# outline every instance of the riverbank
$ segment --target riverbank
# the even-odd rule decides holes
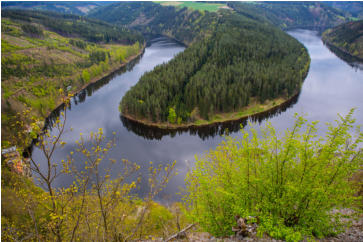
[[[300,90],[293,95],[287,98],[283,97],[279,97],[275,99],[271,100],[267,100],[263,103],[261,103],[255,98],[251,98],[249,105],[237,111],[226,113],[219,113],[213,114],[212,118],[209,120],[202,119],[198,114],[198,118],[194,121],[190,123],[182,123],[178,124],[166,123],[162,123],[160,122],[156,123],[144,118],[145,119],[140,119],[132,116],[132,115],[125,113],[120,110],[121,116],[136,123],[152,128],[156,128],[164,130],[183,130],[191,128],[197,128],[208,127],[218,125],[224,123],[237,121],[253,117],[259,116],[272,111],[276,110],[290,102],[298,96],[300,92]],[[302,80],[304,82],[308,74],[310,66],[310,57],[304,68],[303,72],[303,76]]]
[[[358,61],[363,62],[363,37],[361,37],[361,30],[363,26],[363,20],[357,21],[348,22],[327,30],[322,34],[322,40],[329,48],[333,47],[333,51],[338,50],[343,53],[351,57],[356,59]]]
[[[45,110],[45,113],[41,115],[39,113],[32,111],[28,116],[22,116],[25,120],[22,127],[18,127],[17,130],[12,131],[16,135],[23,130],[27,132],[33,132],[33,138],[35,134],[37,137],[43,129],[46,128],[47,123],[46,121],[49,116],[56,110],[61,108],[64,103],[64,96],[70,95],[71,96],[75,95],[79,93],[83,90],[89,87],[89,86],[98,82],[113,75],[131,62],[140,57],[144,53],[146,45],[146,42],[144,42],[138,53],[127,58],[122,63],[118,62],[115,62],[107,68],[107,71],[102,72],[100,75],[96,76],[91,79],[86,83],[78,87],[74,86],[72,90],[67,91],[63,89],[63,95],[57,95],[55,101],[55,105],[53,109],[49,110]],[[31,140],[27,141],[22,140],[20,142],[13,140],[12,136],[7,136],[5,133],[5,136],[2,136],[2,147],[8,147],[12,146],[16,144],[20,149],[28,149],[31,142]],[[37,125],[39,126],[39,132],[31,129],[30,120],[29,121],[30,115],[34,115],[33,116],[38,118],[39,120]]]
[[[199,128],[218,125],[219,124],[241,120],[257,116],[262,115],[273,110],[281,107],[295,98],[300,94],[297,93],[289,98],[284,98],[280,97],[276,99],[272,100],[267,100],[262,104],[254,100],[246,107],[241,110],[233,112],[227,113],[220,113],[214,114],[210,120],[198,119],[191,123],[174,124],[168,123],[153,123],[148,120],[144,119],[138,119],[130,115],[122,113],[121,115],[127,119],[137,123],[148,127],[157,128],[165,130],[175,130],[193,128]]]
[[[330,50],[340,58],[347,62],[357,61],[358,62],[362,62],[363,64],[363,58],[353,55],[344,49],[338,46],[331,42],[327,39],[322,36],[322,40],[323,42],[329,49]]]
[[[72,96],[73,96],[85,89],[92,84],[96,83],[99,81],[112,75],[131,62],[143,54],[145,50],[146,44],[145,42],[138,54],[128,57],[124,63],[118,64],[113,65],[109,70],[103,73],[102,74],[102,75],[95,77],[92,79],[87,83],[82,86],[75,91],[67,93],[69,94]],[[61,99],[59,99],[55,109],[52,110],[47,113],[46,117],[50,117],[48,116],[55,110],[61,107],[64,103]]]

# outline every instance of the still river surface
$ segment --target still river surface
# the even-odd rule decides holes
[[[167,186],[158,196],[156,200],[164,203],[180,200],[179,188],[184,186],[184,179],[189,167],[195,162],[195,155],[201,156],[210,149],[214,149],[224,139],[223,135],[227,129],[231,137],[241,137],[239,130],[241,124],[246,125],[246,120],[205,128],[169,132],[145,127],[128,121],[120,117],[118,106],[123,96],[139,79],[146,71],[150,71],[157,65],[168,61],[186,48],[173,40],[163,37],[152,39],[141,57],[110,77],[93,84],[75,96],[71,102],[71,106],[67,112],[67,119],[66,126],[69,131],[64,134],[63,139],[67,144],[55,152],[53,161],[60,161],[77,148],[75,141],[79,139],[79,133],[83,133],[84,138],[91,132],[102,128],[107,139],[111,139],[116,131],[116,145],[108,154],[108,158],[123,159],[138,163],[141,167],[140,172],[143,178],[140,188],[137,192],[142,198],[147,192],[147,169],[151,160],[156,164],[166,164],[176,160],[176,167],[179,174],[172,179]],[[307,47],[311,58],[310,70],[299,95],[287,105],[262,116],[249,120],[258,126],[263,125],[268,121],[281,133],[287,128],[291,128],[294,122],[294,113],[304,114],[309,121],[319,120],[320,135],[326,131],[325,122],[333,122],[337,117],[337,113],[344,115],[353,107],[357,108],[354,115],[358,124],[363,125],[363,74],[362,67],[357,64],[350,64],[340,59],[325,46],[315,31],[297,30],[288,32]],[[68,186],[73,182],[73,178],[68,176],[60,176],[55,182],[56,186],[61,187]],[[44,160],[40,151],[35,147],[32,154],[34,159],[41,161]],[[112,176],[117,176],[122,168],[117,166],[112,168]],[[47,120],[51,122],[60,113],[56,111]],[[108,167],[108,162],[104,162],[101,166]],[[82,166],[82,161],[77,165]],[[249,129],[248,125],[244,128]]]

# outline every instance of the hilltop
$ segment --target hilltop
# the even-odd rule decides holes
[[[85,15],[93,11],[99,7],[104,6],[110,4],[110,2],[96,1],[67,1],[63,2],[59,1],[26,1],[28,2],[20,1],[3,1],[1,4],[2,9],[12,9],[35,10],[39,11],[39,10],[56,12],[61,13],[74,14],[81,15]]]
[[[323,2],[253,2],[249,3],[241,2],[229,2],[228,5],[240,14],[248,16],[254,16],[250,14],[259,15],[258,19],[265,19],[284,30],[297,28],[312,29],[320,31],[340,24],[350,20],[350,14],[341,10],[329,6]],[[346,3],[347,6],[351,6],[351,3]]]

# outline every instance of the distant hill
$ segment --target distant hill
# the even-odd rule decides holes
[[[170,6],[168,7],[163,7],[159,4],[156,4],[152,2],[132,2],[134,3],[126,2],[115,2],[111,4],[100,8],[99,8],[88,15],[88,17],[99,19],[111,23],[115,23],[119,24],[126,25],[132,24],[135,20],[139,18],[143,18],[145,20],[140,19],[139,24],[145,24],[149,20],[153,19],[157,16],[163,14],[162,11],[169,11],[174,8]]]
[[[171,6],[164,6],[151,2],[114,2],[116,3],[99,8],[94,12],[89,14],[88,17],[102,20],[114,24],[125,26],[139,31],[145,34],[162,34],[176,39],[188,45],[202,39],[206,36],[210,35],[217,23],[217,14],[206,11],[196,11],[190,8],[184,7],[183,8]]]
[[[324,4],[337,9],[347,12],[353,17],[361,19],[363,18],[363,2],[361,1],[325,1]]]
[[[11,20],[25,22],[31,24],[40,24],[50,30],[62,35],[67,36],[80,37],[92,42],[102,42],[104,43],[115,42],[127,44],[143,40],[143,37],[139,34],[124,27],[117,27],[101,21],[99,20],[89,19],[83,16],[68,14],[63,14],[45,11],[23,10],[2,10],[2,18],[10,18]]]
[[[356,21],[350,22],[343,24],[331,29],[329,29],[323,33],[323,41],[329,45],[334,47],[350,55],[358,58],[363,62],[363,20],[359,20],[361,21]]]
[[[228,6],[232,8],[239,13],[246,16],[250,16],[252,13],[260,15],[275,25],[283,29],[302,28],[319,30],[323,30],[340,24],[350,20],[349,14],[337,9],[331,7],[324,4],[324,2],[250,2],[229,2]]]
[[[57,12],[61,13],[65,13],[81,15],[85,15],[91,11],[101,6],[104,6],[112,3],[113,2],[93,1],[66,1],[62,2],[56,1],[58,2],[52,1],[26,1],[28,2],[20,1],[3,1],[1,4],[2,9],[16,9],[39,10],[44,10]]]

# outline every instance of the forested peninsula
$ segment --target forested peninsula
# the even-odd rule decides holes
[[[144,45],[144,37],[139,33],[124,27],[115,26],[98,20],[94,20],[81,16],[51,12],[23,10],[2,10],[2,39],[1,43],[2,55],[1,75],[2,83],[2,145],[6,147],[11,139],[19,129],[10,127],[20,119],[28,123],[19,113],[30,108],[32,114],[39,118],[43,119],[62,102],[62,96],[75,93],[89,84],[96,81],[118,69],[143,51]],[[63,93],[58,92],[62,89]]]
[[[196,125],[202,125],[242,118],[266,110],[282,103],[298,93],[309,68],[310,59],[306,50],[298,41],[263,19],[257,15],[245,16],[227,10],[200,16],[195,22],[200,23],[206,18],[215,20],[208,26],[209,34],[192,36],[195,41],[182,53],[166,64],[157,66],[154,70],[143,75],[137,84],[128,91],[120,103],[120,112],[126,117],[148,125],[152,125],[162,128],[175,128]],[[189,32],[193,34],[194,22],[190,21],[188,28]]]
[[[330,47],[336,48],[340,51],[344,52],[344,53],[359,59],[361,61],[363,61],[363,20],[355,21],[346,23],[327,30],[323,33],[322,38],[324,42]]]

